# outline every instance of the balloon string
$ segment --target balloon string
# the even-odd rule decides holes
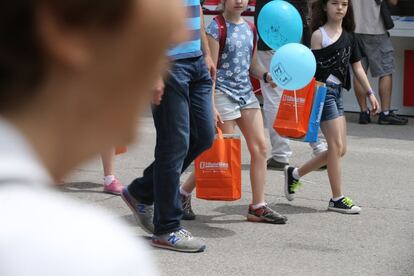
[[[297,103],[297,99],[296,90],[294,90],[294,95],[295,105],[295,109],[296,123],[298,123],[298,114]]]

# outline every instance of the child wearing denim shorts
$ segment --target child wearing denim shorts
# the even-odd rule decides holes
[[[351,0],[317,0],[313,5],[312,31],[311,46],[317,61],[316,80],[326,83],[328,89],[321,118],[321,129],[324,134],[328,144],[328,150],[312,159],[299,168],[291,167],[285,167],[285,195],[290,202],[301,185],[300,178],[310,172],[326,164],[332,193],[328,206],[328,210],[349,214],[357,214],[362,210],[348,197],[343,196],[341,178],[341,157],[346,153],[346,123],[341,93],[343,88],[350,89],[349,65],[352,64],[353,72],[365,89],[374,113],[378,111],[378,103],[360,61],[361,57],[353,35],[355,25],[353,17]]]

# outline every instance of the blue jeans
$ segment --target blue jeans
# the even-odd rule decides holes
[[[179,190],[181,174],[192,162],[196,157],[212,145],[215,133],[212,104],[212,81],[203,57],[198,57],[174,61],[165,84],[165,91],[160,105],[153,108],[153,117],[157,135],[155,153],[155,161],[145,169],[142,177],[134,180],[128,188],[129,193],[142,203],[150,205],[154,204],[154,234],[159,235],[179,230],[182,213],[182,208]]]
[[[344,109],[342,95],[342,87],[343,86],[332,83],[328,83],[326,84],[327,88],[327,92],[321,117],[321,122],[335,119],[339,117],[344,116]]]

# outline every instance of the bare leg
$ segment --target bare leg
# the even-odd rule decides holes
[[[266,166],[266,158],[267,150],[264,132],[263,119],[260,109],[246,109],[242,111],[242,117],[237,120],[237,122],[246,140],[251,157],[250,168],[250,177],[253,197],[252,204],[265,203],[264,189],[267,171]]]
[[[331,187],[333,198],[338,197],[342,195],[341,184],[341,157],[346,153],[346,121],[344,116],[332,120],[321,122],[321,129],[324,134],[328,144],[328,151],[312,159],[299,168],[299,175],[303,176],[312,171],[317,169],[324,164],[328,164],[328,175]]]
[[[103,166],[104,176],[113,175],[114,175],[114,171],[115,155],[115,149],[113,148],[111,149],[106,151],[102,153],[101,154],[102,162]]]
[[[390,109],[391,104],[392,86],[392,75],[388,75],[379,78],[379,93],[381,104],[381,110],[384,111],[389,111]]]
[[[190,193],[194,190],[196,185],[195,180],[195,174],[194,172],[190,174],[190,175],[186,180],[181,186],[182,189],[188,193]],[[225,121],[223,124],[219,123],[218,122],[218,127],[222,130],[223,134],[233,134],[235,130],[236,122],[233,120],[229,121]]]
[[[364,91],[364,90],[359,81],[354,77],[354,87],[355,95],[357,99],[358,103],[360,107],[361,112],[367,111],[368,109],[366,97],[367,93],[367,91]]]

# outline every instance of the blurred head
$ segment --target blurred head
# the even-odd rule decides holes
[[[14,0],[0,2],[0,115],[11,120],[18,118],[37,118],[49,128],[54,128],[55,136],[63,136],[75,132],[79,138],[73,142],[73,149],[79,147],[78,156],[87,157],[110,146],[125,144],[132,141],[135,131],[137,115],[147,105],[155,79],[159,77],[166,68],[165,51],[173,43],[181,41],[183,36],[185,11],[180,0]]]
[[[246,10],[248,5],[251,1],[252,0],[221,0],[221,4],[219,7],[220,10],[228,12],[237,14],[238,13],[240,14]]]
[[[325,24],[329,21],[342,21],[342,26],[346,31],[351,32],[355,31],[355,26],[354,17],[351,0],[318,0],[312,3],[312,20],[311,24],[312,28],[312,32],[316,30],[321,26]]]

